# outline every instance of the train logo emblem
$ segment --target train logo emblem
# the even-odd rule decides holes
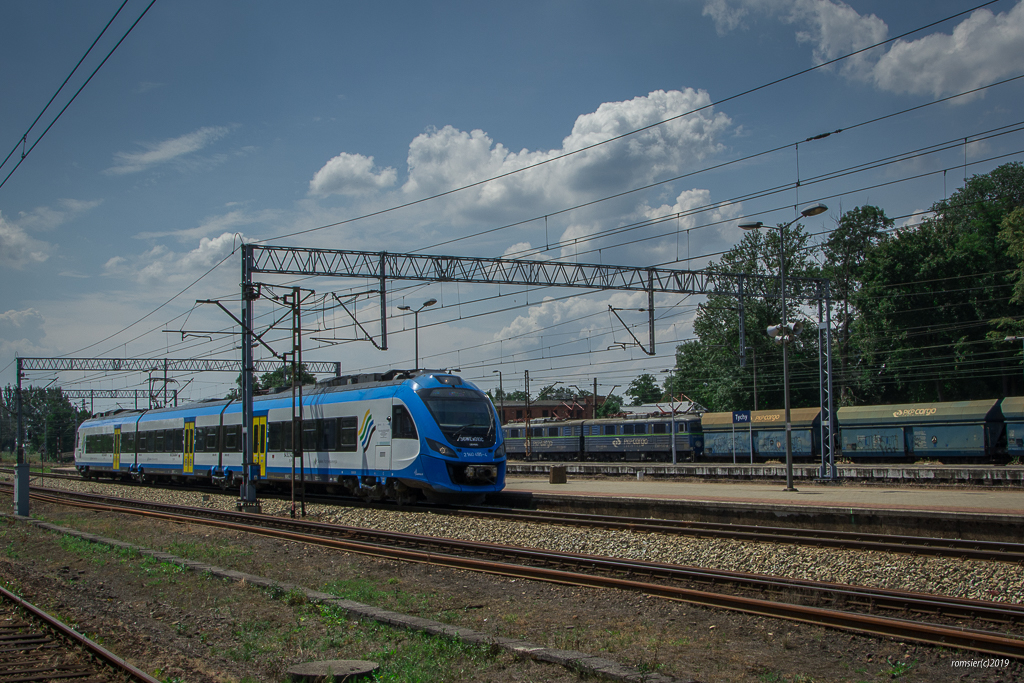
[[[364,415],[360,429],[360,442],[364,456],[371,440],[371,438],[376,431],[376,427],[371,413],[371,409],[368,409]]]

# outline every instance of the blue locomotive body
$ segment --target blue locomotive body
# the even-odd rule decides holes
[[[505,486],[505,443],[493,405],[479,389],[455,375],[437,371],[406,372],[394,371],[377,375],[339,377],[304,390],[301,403],[302,433],[293,435],[293,400],[290,390],[253,398],[253,465],[251,478],[259,488],[289,481],[294,478],[373,499],[413,500],[421,495],[432,500],[478,499]],[[242,479],[242,407],[239,401],[218,400],[150,411],[122,411],[89,419],[80,426],[75,451],[76,468],[84,476],[130,476],[141,481],[159,477],[185,482],[203,479],[226,486]]]

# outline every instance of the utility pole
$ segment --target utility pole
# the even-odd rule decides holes
[[[525,422],[526,440],[525,442],[526,458],[529,461],[531,457],[531,453],[532,449],[531,445],[530,424],[530,399],[529,376],[528,370],[525,370],[525,384],[526,406]]]
[[[22,380],[24,376],[22,359],[18,357],[17,362],[17,382],[16,389],[17,411],[17,427],[16,440],[17,458],[15,468],[14,511],[16,515],[25,517],[29,516],[29,468],[25,459],[24,442],[23,399]]]

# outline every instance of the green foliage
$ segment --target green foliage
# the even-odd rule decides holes
[[[638,405],[650,403],[654,403],[661,400],[663,392],[655,377],[648,373],[644,373],[635,378],[630,384],[625,393],[633,399],[633,404]]]
[[[536,400],[571,400],[576,397],[575,391],[567,387],[553,384],[541,389]]]
[[[859,313],[853,328],[854,342],[860,349],[860,371],[847,379],[858,388],[863,402],[919,402],[976,399],[1008,394],[1019,370],[1005,365],[1005,344],[996,329],[1024,318],[1024,302],[1014,300],[1013,275],[1020,273],[1021,261],[1013,256],[1014,211],[1024,204],[1024,164],[1011,163],[970,179],[965,187],[931,207],[935,215],[917,226],[888,235],[868,250],[861,289],[853,296]]]
[[[255,379],[253,389],[256,393],[282,387],[290,387],[292,383],[292,370],[290,365],[285,365],[271,372],[266,373]],[[299,370],[298,379],[300,384],[307,385],[316,383],[316,378],[308,372],[306,364],[302,363]],[[241,397],[241,373],[236,378],[236,387],[232,389],[225,398],[235,401]]]
[[[753,358],[757,360],[758,408],[781,408],[783,404],[781,348],[768,338],[765,331],[769,325],[778,324],[783,319],[778,287],[771,287],[762,296],[747,296],[744,301],[747,359],[746,367],[739,366],[739,318],[736,298],[723,295],[711,295],[699,306],[694,326],[697,340],[677,346],[675,370],[666,382],[666,391],[675,396],[682,394],[713,411],[753,408],[754,381]],[[773,280],[779,276],[780,235],[783,239],[787,277],[820,277],[820,269],[811,257],[811,241],[800,224],[784,230],[763,229],[747,232],[741,241],[708,269],[715,272],[757,275]],[[817,335],[805,334],[789,346],[791,378],[817,377]],[[818,405],[817,382],[794,381],[791,386],[791,400],[794,407]],[[787,319],[794,321],[803,317],[796,302],[787,300]]]
[[[828,277],[833,301],[833,378],[841,404],[952,401],[1023,393],[1019,363],[1007,359],[1006,335],[1024,335],[1024,165],[1014,162],[970,179],[964,188],[932,206],[932,214],[920,224],[892,231],[894,224],[878,206],[858,206],[839,217],[836,228],[823,243],[815,244],[799,225],[785,231],[783,240],[787,277]],[[696,340],[677,346],[676,368],[665,384],[672,395],[683,394],[714,411],[752,408],[754,356],[757,362],[758,408],[779,408],[783,405],[781,349],[764,335],[766,326],[816,313],[791,300],[783,317],[776,292],[769,291],[745,298],[747,365],[740,369],[737,301],[731,297],[711,295],[699,307],[694,326]],[[754,230],[708,269],[713,271],[779,277],[780,230]],[[792,406],[818,406],[817,335],[807,331],[788,347]]]
[[[599,418],[607,417],[615,414],[621,411],[623,403],[622,397],[610,393],[597,408],[596,415]]]
[[[22,390],[22,411],[26,450],[39,452],[49,459],[55,458],[58,453],[71,453],[74,448],[78,425],[89,417],[89,412],[83,408],[76,408],[59,388],[47,388],[29,387]],[[7,385],[0,395],[0,451],[14,451],[16,444],[17,412],[16,386]]]

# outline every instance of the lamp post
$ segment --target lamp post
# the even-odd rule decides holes
[[[799,323],[791,327],[787,320],[787,311],[785,293],[785,250],[784,239],[785,231],[802,218],[818,215],[828,210],[824,204],[818,203],[804,209],[799,217],[790,222],[778,227],[780,239],[780,273],[781,325],[768,327],[768,334],[782,344],[783,360],[784,404],[785,426],[787,491],[796,491],[793,482],[793,465],[790,398],[789,387],[787,345],[792,337],[799,332]],[[746,223],[740,223],[739,228],[746,230],[754,230],[765,226],[761,221]]]
[[[419,370],[419,363],[418,359],[419,355],[418,350],[418,313],[424,309],[437,303],[437,299],[431,298],[423,303],[418,309],[413,309],[409,306],[399,306],[397,310],[410,311],[414,313],[414,326],[415,330],[414,334],[415,338],[415,369]]]
[[[753,391],[754,411],[758,410],[756,375],[756,349],[752,346],[746,346],[745,349],[751,351],[752,356],[753,374]]]
[[[498,370],[493,370],[492,374],[499,374],[499,389],[501,409],[501,424],[504,424],[504,419],[505,415],[504,408],[504,396],[503,387],[502,372]]]

